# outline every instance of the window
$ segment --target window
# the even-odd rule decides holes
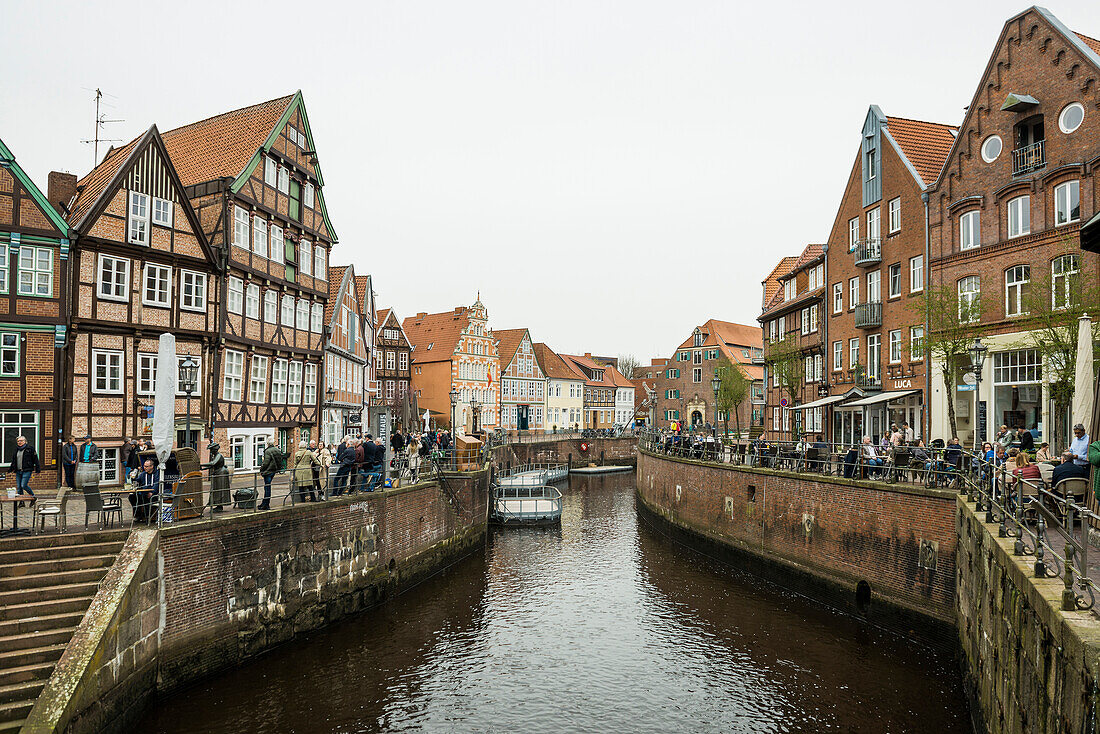
[[[285,243],[283,230],[281,226],[272,223],[270,226],[270,258],[273,262],[283,263],[285,255]]]
[[[289,172],[287,168],[283,166],[279,166],[277,170],[277,187],[280,192],[284,193],[288,193],[290,180],[289,176]]]
[[[803,308],[800,313],[801,321],[801,334],[805,335],[809,333],[810,321],[808,308]]]
[[[122,393],[122,376],[123,352],[119,351],[99,350],[93,350],[92,355],[93,370],[92,375],[92,391],[100,393]]]
[[[262,457],[267,445],[267,441],[268,437],[265,435],[254,435],[252,438],[253,460],[253,467],[258,469],[262,464]]]
[[[18,291],[19,295],[43,296],[48,297],[53,295],[53,249],[46,247],[22,246],[19,251],[19,276]],[[0,269],[0,274],[5,278],[3,291],[7,291],[7,267]],[[6,245],[2,248],[8,250]]]
[[[8,265],[9,261],[9,247],[0,247],[0,294],[7,294],[9,287],[9,269]]]
[[[409,354],[406,352],[402,352],[398,354],[399,358],[399,369],[402,371],[407,371],[409,366]]]
[[[960,232],[960,244],[962,251],[980,246],[980,211],[974,210],[961,215],[959,220]]]
[[[1077,254],[1067,254],[1054,259],[1051,264],[1052,274],[1052,308],[1057,309],[1068,308],[1075,300],[1074,296],[1079,270],[1079,262]]]
[[[310,311],[309,313],[310,304],[305,299],[301,299],[297,302],[296,315],[296,320],[295,327],[300,330],[308,330],[309,326]]]
[[[901,283],[901,265],[899,263],[888,266],[888,279],[889,297],[900,297],[902,288]]]
[[[813,290],[818,287],[819,284],[817,280],[818,270],[816,266],[807,271],[807,290]]]
[[[879,366],[880,354],[881,336],[878,334],[872,334],[867,336],[868,359],[867,374],[869,378],[878,378],[880,374],[880,364]]]
[[[878,239],[880,236],[880,208],[877,207],[867,212],[867,237],[871,239]]]
[[[922,361],[924,357],[924,327],[910,327],[910,357],[911,361]]]
[[[1079,221],[1080,215],[1079,182],[1075,180],[1061,184],[1055,188],[1055,225],[1059,226],[1067,223]]]
[[[860,227],[859,218],[856,217],[849,220],[848,224],[849,228],[849,244],[850,252],[855,251],[856,244],[859,239],[859,231]]]
[[[849,282],[849,309],[853,308],[859,304],[860,294],[860,288],[859,279],[858,276],[850,279]]]
[[[245,303],[245,315],[250,318],[258,319],[260,315],[260,288],[258,284],[252,283],[247,285]]]
[[[818,329],[819,311],[819,307],[817,303],[809,307],[810,327],[809,331],[812,333],[816,333]],[[717,357],[717,352],[715,354]]]
[[[307,181],[304,186],[303,200],[306,207],[310,208],[314,208],[314,198],[315,190],[313,184]]]
[[[919,255],[910,259],[910,293],[923,291],[924,280],[923,273],[924,268],[923,255]]]
[[[1024,349],[1013,351],[993,353],[993,379],[995,384],[1014,385],[1021,383],[1039,383],[1042,379],[1042,370],[1041,357],[1036,349]]]
[[[842,312],[843,308],[843,288],[841,283],[835,283],[833,287],[833,313],[838,314]]]
[[[666,377],[669,379],[679,378],[680,374],[679,369],[668,369],[666,372]]]
[[[860,342],[859,337],[849,339],[849,368],[854,369],[859,364]]]
[[[395,382],[392,380],[385,380],[385,398],[388,400],[393,400],[395,396]]]
[[[327,279],[326,272],[327,267],[326,252],[324,247],[319,244],[314,247],[314,277],[321,280]]]
[[[234,209],[234,228],[233,245],[245,249],[249,249],[249,215],[248,211],[241,207],[237,206]]]
[[[303,370],[303,363],[298,361],[294,361],[289,364],[289,385],[287,403],[293,405],[297,405],[301,403],[301,397]]]
[[[783,282],[784,294],[784,301],[792,300],[797,294],[797,288],[796,279],[793,277]]]
[[[702,372],[701,368],[693,368],[693,382],[698,383],[702,382]]]
[[[1060,130],[1064,133],[1069,134],[1077,130],[1083,122],[1084,112],[1084,108],[1082,104],[1077,102],[1073,102],[1065,107],[1060,113],[1058,122]]]
[[[692,360],[693,364],[701,364],[702,360],[702,351],[694,351],[692,354]],[[601,378],[602,380],[602,373]]]
[[[900,197],[891,200],[888,204],[888,219],[889,233],[893,234],[900,231],[901,227],[901,204]]]
[[[881,275],[880,271],[876,270],[867,273],[867,303],[876,303],[881,301],[881,291],[880,287]]]
[[[207,278],[206,274],[193,271],[181,270],[181,300],[180,304],[182,309],[201,312],[206,310],[205,294]]]
[[[323,318],[323,306],[319,303],[315,303],[311,306],[310,325],[310,330],[311,332],[320,334],[322,332]]]
[[[268,255],[268,224],[266,220],[256,215],[253,219],[253,252],[256,254],[266,258]]]
[[[97,281],[97,294],[102,299],[124,301],[128,299],[129,276],[130,260],[118,258],[100,254],[99,261],[99,273]]]
[[[100,484],[109,485],[120,483],[119,466],[119,448],[102,448],[99,450],[100,478]]]
[[[290,218],[296,221],[300,221],[301,217],[301,209],[300,205],[301,187],[300,183],[296,180],[291,180],[289,188],[289,203],[288,214]]]
[[[773,407],[772,411],[772,428],[775,432],[780,430],[780,417],[781,413],[779,407]]]
[[[307,405],[315,405],[317,401],[317,365],[311,363],[304,366],[304,382],[303,403]]]
[[[843,368],[843,359],[842,355],[843,347],[841,341],[833,341],[833,371],[841,371]]]
[[[309,276],[312,274],[312,268],[313,256],[311,244],[309,241],[303,238],[300,242],[300,247],[299,264],[301,274]]]
[[[267,380],[268,362],[268,358],[264,356],[254,355],[251,361],[251,365],[249,389],[249,401],[253,403],[260,404],[265,403],[265,395]]]
[[[243,296],[244,284],[242,279],[234,277],[228,277],[228,285],[227,308],[230,313],[237,314],[241,314],[243,309]]]
[[[129,191],[128,243],[147,245],[149,241],[149,196],[135,191]]]
[[[153,264],[146,264],[144,274],[143,303],[148,305],[168,308],[170,304],[171,278],[171,268]]]
[[[281,302],[281,310],[280,321],[283,326],[293,327],[295,319],[295,305],[294,298],[288,294],[283,294]]]
[[[892,330],[888,334],[889,361],[892,363],[901,363],[901,342],[901,330]]]
[[[265,158],[264,183],[273,186],[273,187],[277,185],[277,165],[274,159],[270,157]]]
[[[396,359],[395,352],[391,351],[385,351],[385,364],[387,370],[395,370]]]
[[[223,400],[241,402],[243,377],[243,353],[238,351],[225,350],[224,371]]]
[[[172,202],[161,198],[154,197],[153,201],[152,220],[154,224],[171,227],[173,219],[173,207]]]
[[[1025,235],[1030,233],[1030,197],[1026,195],[1014,198],[1008,202],[1008,237],[1011,238]]]
[[[273,368],[271,386],[271,403],[278,404],[285,404],[287,400],[288,361],[284,359],[276,359]]]
[[[959,320],[965,323],[978,321],[980,316],[979,300],[980,296],[980,282],[978,276],[968,276],[958,280],[959,314]]]
[[[34,447],[41,458],[42,454],[42,448],[39,442],[39,414],[35,412],[0,412],[0,453],[6,462],[14,450],[16,438],[21,435],[25,436],[29,446]],[[101,458],[105,452],[101,449]]]
[[[1005,270],[1005,295],[1006,299],[1005,314],[1009,317],[1026,315],[1026,303],[1028,290],[1030,282],[1030,265],[1019,265]]]
[[[5,332],[0,335],[0,376],[9,377],[18,377],[20,373],[20,333]]]
[[[981,155],[983,160],[987,163],[991,163],[997,159],[1002,151],[1003,145],[1001,138],[995,134],[986,138],[983,142],[981,149]]]

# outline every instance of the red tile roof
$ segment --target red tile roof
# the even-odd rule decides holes
[[[584,376],[564,360],[545,343],[534,343],[533,347],[536,357],[543,372],[549,379],[578,380],[585,380]]]
[[[950,125],[887,116],[887,130],[920,176],[925,185],[932,185],[936,181],[953,144],[958,127]]]
[[[762,347],[762,332],[759,326],[746,325],[712,319],[697,327],[705,334],[702,346],[706,347],[735,345],[741,347]],[[692,348],[694,344],[694,329],[691,335],[679,345],[678,349]]]
[[[763,281],[764,293],[763,303],[768,304],[772,299],[776,292],[780,290],[779,280],[786,276],[797,261],[797,257],[788,256],[782,258],[769,274]]]
[[[350,266],[330,266],[328,274],[329,297],[324,306],[324,324],[328,325],[332,324],[333,315],[336,309],[345,275]]]
[[[283,97],[224,113],[165,132],[162,136],[183,184],[187,186],[223,177],[238,178],[255,153],[260,149],[295,96],[291,94]]]
[[[1080,33],[1075,33],[1092,51],[1098,55],[1100,55],[1100,40],[1095,39]]]
[[[371,308],[371,296],[372,280],[370,275],[355,275],[356,292],[360,303],[361,313],[364,315],[373,315]],[[375,321],[376,327],[379,322]]]
[[[562,354],[561,357],[567,364],[571,363],[579,378],[584,379],[586,385],[604,387],[615,387],[614,381],[610,374],[615,368],[610,365],[600,365],[587,356]],[[595,380],[588,378],[584,369],[593,370],[602,370],[602,380]]]
[[[524,328],[515,329],[494,330],[493,334],[499,341],[498,351],[500,360],[500,367],[502,372],[507,370],[519,347],[525,334],[529,331]]]
[[[81,225],[83,220],[90,212],[113,178],[133,152],[137,144],[145,137],[146,133],[119,148],[111,148],[105,156],[103,161],[78,182],[78,195],[70,210],[68,221],[74,227]]]
[[[462,332],[469,320],[468,307],[462,306],[452,311],[434,314],[425,314],[422,319],[417,316],[407,317],[402,323],[403,328],[414,349],[412,357],[415,362],[421,364],[451,360]]]

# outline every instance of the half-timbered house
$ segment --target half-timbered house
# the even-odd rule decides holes
[[[514,430],[544,430],[546,417],[546,377],[538,363],[528,328],[495,331],[500,344],[501,380],[500,384],[501,416],[501,428]]]
[[[380,393],[373,403],[389,407],[395,417],[402,418],[408,407],[412,403],[410,391],[411,371],[411,345],[399,320],[392,307],[376,312],[376,345],[374,365]],[[401,424],[400,428],[408,428]]]
[[[72,285],[71,335],[65,373],[72,376],[71,398],[66,401],[66,424],[73,436],[91,435],[101,450],[101,484],[116,484],[125,478],[119,463],[122,439],[133,436],[149,436],[158,364],[158,338],[165,331],[176,336],[177,363],[188,357],[198,360],[200,379],[191,400],[190,435],[186,435],[187,400],[177,392],[177,444],[203,447],[207,432],[209,398],[214,386],[210,375],[215,353],[218,262],[203,233],[156,126],[128,144],[110,151],[102,162],[80,181],[68,215],[73,237],[74,275]]]
[[[57,376],[62,374],[62,348],[65,343],[67,301],[64,284],[68,268],[69,244],[67,224],[17,162],[9,148],[0,140],[0,462],[7,461],[18,435],[24,435],[37,452],[43,464],[43,472],[31,479],[31,487],[35,490],[57,485],[58,419],[62,385]]]
[[[359,279],[355,276],[353,266],[339,266],[330,269],[330,297],[325,308],[326,341],[325,346],[325,373],[326,399],[322,429],[323,440],[328,444],[334,444],[347,435],[358,435],[362,432],[364,395],[371,354],[368,325],[369,321],[363,317]]]
[[[265,446],[272,440],[287,451],[300,440],[317,437],[322,396],[318,388],[324,352],[324,305],[329,296],[328,271],[329,250],[336,241],[326,210],[321,169],[302,95],[298,93],[205,119],[165,133],[163,137],[209,240],[225,263],[224,292],[217,323],[223,344],[215,368],[217,387],[209,397],[213,412],[213,436],[229,449],[236,469],[255,469]]]

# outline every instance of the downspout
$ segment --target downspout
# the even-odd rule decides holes
[[[930,237],[929,195],[926,189],[921,195],[924,208],[924,291],[926,295],[931,287]],[[931,356],[926,354],[924,359],[925,371],[925,403],[922,417],[924,425],[923,437],[931,437],[932,376]],[[925,345],[930,337],[929,309],[925,307],[924,312],[924,331]]]

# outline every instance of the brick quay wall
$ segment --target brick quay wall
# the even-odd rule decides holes
[[[111,571],[113,581],[100,590],[78,630],[30,715],[25,732],[124,732],[158,694],[170,693],[194,681],[229,668],[303,633],[368,609],[445,568],[485,543],[489,492],[488,470],[448,475],[447,482],[458,502],[434,482],[310,503],[139,532],[143,545],[125,551]]]
[[[512,443],[492,449],[495,462],[502,466],[509,463],[513,466],[526,463],[569,462],[571,467],[585,467],[592,463],[596,464],[635,465],[637,460],[637,437],[611,438],[556,438],[551,434],[520,443]]]

